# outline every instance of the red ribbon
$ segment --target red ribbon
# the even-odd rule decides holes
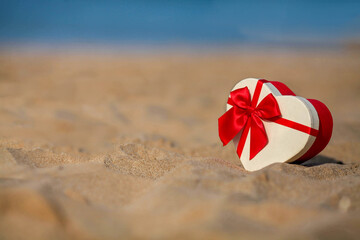
[[[237,147],[237,153],[240,158],[250,129],[251,127],[250,140],[250,160],[252,159],[267,145],[268,141],[267,135],[262,121],[265,120],[274,122],[306,133],[315,136],[317,135],[318,131],[307,126],[282,118],[281,117],[281,113],[277,102],[275,98],[272,94],[269,94],[257,105],[263,83],[268,82],[265,80],[259,80],[257,83],[252,101],[248,87],[238,89],[231,92],[227,103],[233,107],[224,114],[218,119],[219,129],[219,136],[224,145],[228,144],[234,137],[242,131],[241,137]]]

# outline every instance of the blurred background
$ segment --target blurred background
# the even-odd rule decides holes
[[[172,1],[158,0],[149,1],[73,0],[0,0],[0,239],[257,239],[359,239],[360,233],[360,56],[360,1],[342,0],[267,1],[193,0]],[[218,137],[217,120],[223,113],[230,89],[240,80],[249,77],[261,78],[283,82],[299,96],[317,99],[325,103],[334,115],[334,130],[330,143],[321,154],[303,165],[279,163],[251,173],[244,170],[232,144],[223,147]]]
[[[52,1],[40,0],[1,0],[0,5],[0,40],[2,45],[26,44],[39,45],[90,44],[119,46],[128,45],[175,46],[194,45],[200,47],[222,47],[232,45],[307,47],[333,47],[349,42],[358,41],[360,34],[360,19],[359,14],[360,2],[355,0],[324,0],[282,1],[278,0],[270,1],[263,0],[247,1],[220,0],[170,1],[157,0],[151,1],[136,0],[132,1],[99,0],[56,0]]]

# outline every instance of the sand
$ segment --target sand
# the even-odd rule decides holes
[[[0,58],[0,239],[200,239],[360,239],[360,53],[349,50],[326,51],[238,50],[233,51],[193,52],[189,51],[149,52],[132,54],[124,52],[48,51],[1,51]],[[318,156],[301,165],[289,164],[275,164],[253,173],[245,171],[238,160],[232,145],[223,147],[217,135],[217,118],[223,113],[228,92],[237,81],[247,77],[257,77],[284,82],[300,96],[321,100],[328,105],[334,116],[334,128],[333,137],[327,148]]]

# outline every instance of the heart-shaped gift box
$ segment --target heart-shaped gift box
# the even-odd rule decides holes
[[[322,151],[328,143],[332,134],[333,122],[331,114],[327,107],[322,102],[312,99],[307,99],[297,96],[283,83],[274,81],[269,81],[262,79],[248,78],[238,82],[231,91],[227,104],[227,111],[219,119],[219,134],[220,138],[225,145],[232,140],[235,145],[237,153],[245,169],[251,171],[258,170],[273,163],[294,162],[303,162],[313,157]]]

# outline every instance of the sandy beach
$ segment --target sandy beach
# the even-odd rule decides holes
[[[256,50],[212,51],[168,51],[131,54],[127,52],[45,51],[4,50],[0,52],[0,239],[360,239],[360,51],[352,49],[325,51],[291,51],[260,49]],[[237,81],[248,77],[262,78],[284,82],[298,95],[323,101],[330,109],[334,118],[333,137],[326,149],[318,156],[302,164],[275,164],[253,173],[245,171],[236,155],[233,144],[223,147],[218,137],[217,120],[223,113],[229,91]]]

